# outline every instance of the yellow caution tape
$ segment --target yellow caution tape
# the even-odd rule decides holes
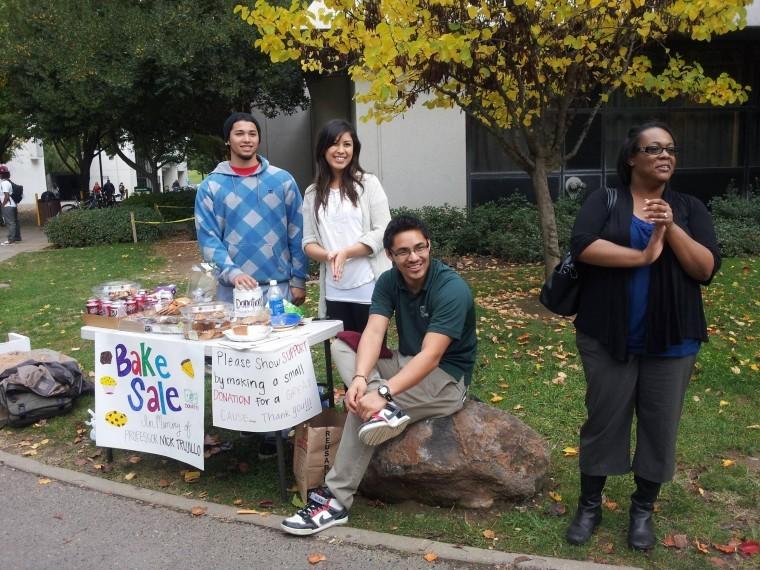
[[[196,219],[193,217],[178,220],[166,221],[141,221],[135,220],[135,224],[143,224],[154,225],[172,223],[177,223],[190,221],[194,221]]]

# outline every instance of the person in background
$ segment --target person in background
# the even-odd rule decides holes
[[[97,199],[100,199],[101,195],[101,187],[100,182],[96,181],[93,186],[92,191],[93,196]]]
[[[672,130],[661,122],[650,122],[631,128],[618,154],[617,171],[621,185],[616,204],[607,216],[606,192],[595,192],[582,204],[572,231],[571,248],[584,280],[575,324],[577,344],[585,372],[587,418],[580,431],[580,496],[578,509],[566,533],[567,541],[575,545],[587,542],[602,518],[602,493],[607,476],[633,472],[636,489],[630,499],[628,545],[637,550],[650,550],[656,542],[652,516],[661,484],[672,479],[675,468],[675,446],[684,397],[701,343],[708,340],[700,287],[708,285],[720,266],[720,255],[711,216],[698,198],[669,189],[669,183],[676,165],[677,144]],[[636,446],[632,461],[630,453],[632,418],[636,415]]]
[[[172,183],[171,188],[172,192],[176,192],[180,191],[180,185],[178,180],[176,180]]]
[[[4,223],[8,228],[7,239],[0,245],[7,246],[21,241],[20,227],[18,217],[18,210],[16,202],[12,199],[12,185],[10,181],[11,174],[9,168],[4,164],[0,164],[0,206]]]
[[[120,193],[121,200],[125,200],[127,193],[126,187],[125,187],[123,182],[120,182],[118,189],[119,195]]]
[[[114,203],[115,194],[116,190],[114,186],[109,177],[108,176],[105,183],[103,186],[103,192],[106,203],[110,205]]]
[[[361,168],[359,161],[361,146],[354,126],[343,120],[332,120],[319,131],[315,152],[316,173],[314,183],[306,189],[304,197],[304,224],[303,247],[306,254],[320,264],[320,292],[318,316],[341,320],[346,331],[362,332],[367,324],[371,299],[375,284],[382,273],[391,267],[391,262],[385,254],[382,243],[383,233],[390,219],[388,199],[378,179]]]

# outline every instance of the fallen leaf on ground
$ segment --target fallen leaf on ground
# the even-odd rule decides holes
[[[139,456],[130,456],[128,459],[129,463],[134,464],[136,464],[142,461],[142,458]]]
[[[667,535],[661,542],[662,545],[669,548],[675,548],[682,549],[688,547],[688,540],[686,535],[680,534],[675,535]]]
[[[614,547],[613,543],[610,542],[603,545],[602,545],[601,549],[604,553],[609,554],[613,553],[614,551]]]
[[[266,499],[259,501],[258,507],[270,509],[273,508],[274,504],[272,500]]]
[[[566,506],[562,503],[552,503],[546,511],[548,515],[555,516],[563,516],[566,512]]]
[[[558,503],[562,501],[562,496],[558,493],[553,491],[549,491],[548,495],[553,501]]]
[[[38,443],[40,444],[38,445],[45,445],[49,443],[51,441],[48,439],[44,439]]]
[[[738,545],[737,550],[744,555],[749,556],[756,554],[760,551],[760,543],[755,540],[749,540],[745,541]]]
[[[603,503],[605,507],[606,508],[611,511],[616,511],[618,508],[618,503],[615,501],[607,499]]]
[[[732,554],[736,552],[736,545],[726,544],[725,545],[721,544],[715,544],[715,542],[712,546],[717,550],[726,554]]]
[[[244,462],[240,462],[237,467],[239,472],[244,474],[249,472],[250,468],[249,464]]]
[[[184,481],[189,483],[194,482],[200,479],[201,474],[200,471],[186,471],[184,474]]]
[[[694,539],[694,544],[698,551],[704,554],[709,554],[709,549],[707,544],[701,542],[697,539]]]
[[[33,449],[30,449],[25,451],[20,455],[25,456],[33,456],[37,455],[37,451]]]
[[[206,514],[207,512],[207,507],[196,506],[191,508],[191,514],[194,516],[201,516]]]
[[[124,476],[124,478],[125,480],[130,481],[136,477],[136,473],[132,472],[129,473]]]
[[[514,408],[512,409],[517,411],[522,410],[524,409],[522,405],[519,404],[513,407]]]
[[[49,485],[52,481],[51,479],[47,478],[40,478],[42,479],[38,479],[38,484],[41,485]]]
[[[164,488],[169,486],[170,484],[170,482],[168,480],[164,479],[160,479],[158,482],[158,486]]]
[[[309,564],[314,565],[318,564],[319,562],[326,561],[327,559],[326,555],[325,555],[321,553],[316,553],[308,555],[307,560]]]
[[[238,506],[242,505],[243,502],[242,499],[236,499],[234,500],[233,501],[233,505]]]
[[[579,452],[578,448],[576,447],[567,447],[562,450],[562,452],[564,457],[574,457],[578,456]]]
[[[504,398],[501,396],[495,393],[492,393],[491,396],[492,396],[490,400],[491,403],[497,403],[503,400]]]
[[[494,539],[496,536],[494,531],[489,529],[482,531],[482,534],[485,538],[490,539]]]
[[[432,562],[437,561],[438,557],[435,553],[431,552],[427,552],[423,557],[427,562]]]
[[[242,515],[254,515],[263,514],[258,511],[253,509],[240,509],[236,511],[237,514]]]

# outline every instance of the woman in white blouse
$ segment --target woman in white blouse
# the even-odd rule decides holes
[[[361,145],[353,125],[343,120],[332,120],[324,126],[318,134],[315,152],[316,170],[315,182],[305,190],[303,208],[304,227],[303,246],[306,255],[320,263],[320,285],[319,316],[342,320],[345,330],[362,332],[366,326],[372,294],[376,279],[392,265],[383,250],[382,237],[390,218],[388,199],[378,179],[373,175],[364,172],[359,163]]]

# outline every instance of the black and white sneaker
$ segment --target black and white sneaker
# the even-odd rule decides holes
[[[348,512],[326,487],[322,487],[311,492],[306,506],[290,517],[283,520],[281,527],[284,531],[294,535],[305,536],[314,534],[336,525],[346,524],[348,520]]]
[[[376,446],[400,434],[406,427],[411,418],[404,413],[402,409],[389,401],[383,409],[376,413],[366,422],[359,428],[358,435],[360,440],[365,444],[371,446]]]

